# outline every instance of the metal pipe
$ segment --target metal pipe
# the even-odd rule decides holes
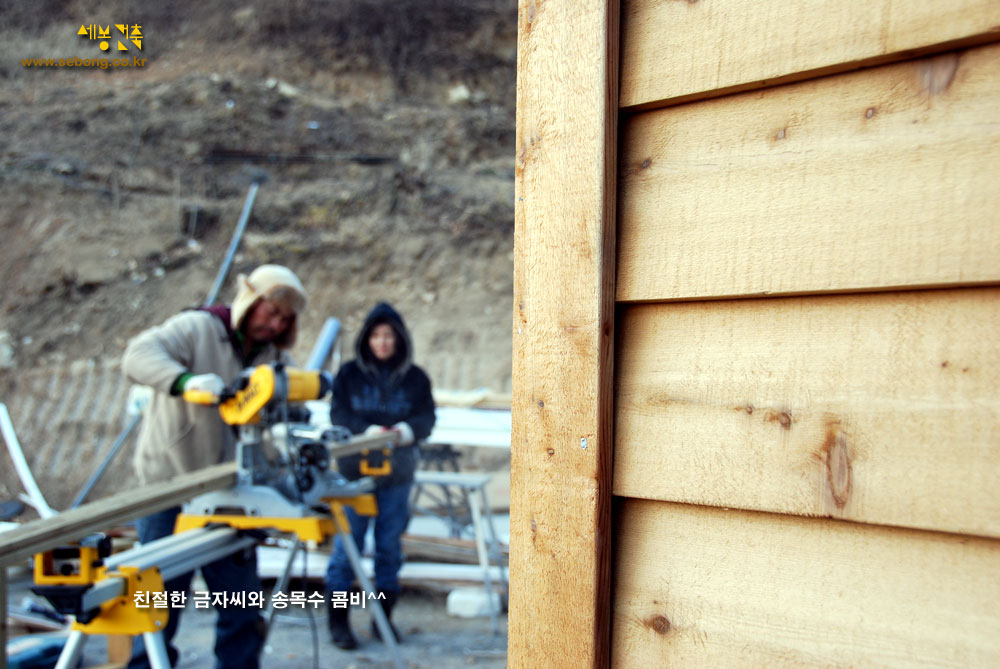
[[[369,594],[375,595],[375,591],[371,580],[368,576],[363,567],[359,550],[353,539],[350,526],[342,527],[338,519],[337,524],[339,537],[361,587],[363,596],[367,598]],[[377,598],[371,598],[372,612],[375,624],[383,640],[392,651],[397,669],[405,668],[399,649],[397,641],[380,602]],[[347,517],[341,514],[341,518]]]
[[[67,642],[62,651],[55,666],[55,669],[71,669],[78,666],[82,655],[83,648],[87,640],[87,636],[81,631],[75,630],[70,632]]]
[[[29,500],[43,518],[54,516],[57,512],[48,505],[33,476],[15,432],[6,405],[0,402],[0,430],[3,434],[8,450],[14,463],[15,468],[22,483],[29,496]]]
[[[322,329],[316,341],[305,366],[306,370],[318,371],[323,369],[340,334],[341,329],[341,325],[338,319],[331,317],[326,320]]]
[[[162,632],[145,632],[142,634],[144,646],[152,669],[170,669],[171,666],[165,640]]]
[[[252,184],[249,190],[235,231],[226,255],[216,277],[212,287],[203,305],[208,307],[215,302],[224,281],[227,275],[234,256],[246,228],[256,195],[262,180],[258,177]]]
[[[276,610],[274,606],[274,598],[273,593],[283,593],[289,581],[295,558],[303,544],[301,541],[296,540],[293,546],[290,550],[286,564],[269,600],[265,616],[265,628],[269,632]]]
[[[127,426],[118,436],[113,444],[109,453],[98,467],[70,505],[69,508],[75,508],[81,504],[90,493],[98,481],[103,475],[136,427],[142,419],[142,412],[135,414]]]

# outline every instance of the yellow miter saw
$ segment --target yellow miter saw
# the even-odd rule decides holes
[[[170,665],[162,630],[168,618],[168,610],[138,605],[137,596],[155,594],[165,597],[164,583],[177,576],[241,550],[251,549],[259,540],[259,531],[272,530],[294,534],[297,538],[275,592],[283,591],[296,553],[305,541],[321,542],[338,533],[364,592],[375,592],[364,569],[343,506],[352,506],[361,515],[375,515],[374,482],[369,476],[352,482],[330,468],[331,458],[389,446],[396,436],[392,431],[371,437],[353,437],[344,427],[315,428],[295,413],[288,403],[316,400],[328,393],[333,383],[328,372],[300,370],[277,364],[249,368],[220,397],[205,393],[184,393],[185,401],[218,406],[222,419],[240,431],[236,446],[237,482],[231,489],[203,494],[186,503],[172,535],[112,556],[97,537],[85,539],[79,546],[57,549],[36,556],[36,593],[46,596],[60,612],[75,615],[74,626],[57,666],[75,666],[89,634],[142,634],[152,668],[167,669]],[[397,667],[404,666],[387,618],[377,600],[372,601],[372,613],[381,635],[391,648]],[[269,606],[265,619],[269,625],[275,609]]]
[[[238,468],[237,483],[233,488],[204,494],[189,501],[178,520],[177,531],[218,521],[245,529],[259,527],[294,532],[303,540],[320,541],[331,533],[330,518],[324,516],[330,502],[352,506],[362,515],[374,515],[373,479],[364,477],[356,481],[349,481],[330,467],[332,459],[381,446],[389,449],[395,436],[392,432],[371,439],[355,440],[348,430],[339,426],[317,427],[290,413],[289,403],[315,400],[327,394],[333,385],[329,372],[301,370],[277,363],[249,369],[218,398],[198,392],[184,394],[184,400],[197,403],[218,402],[220,417],[239,431],[235,457]]]

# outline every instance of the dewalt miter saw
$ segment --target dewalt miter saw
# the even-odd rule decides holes
[[[152,668],[170,667],[160,629],[166,624],[168,610],[136,607],[135,593],[163,590],[164,581],[256,544],[260,531],[274,530],[294,534],[297,540],[286,565],[286,575],[299,547],[306,541],[321,542],[333,534],[339,535],[363,590],[372,594],[373,586],[363,569],[343,506],[352,506],[359,515],[375,515],[374,482],[369,476],[351,482],[329,467],[333,458],[379,448],[390,448],[397,435],[393,432],[355,438],[341,427],[318,428],[297,417],[289,404],[319,399],[328,393],[333,383],[328,372],[295,369],[277,363],[248,369],[219,396],[200,392],[184,392],[184,401],[218,406],[222,420],[239,431],[236,447],[237,482],[231,489],[206,493],[185,503],[173,535],[112,556],[98,550],[96,538],[85,539],[67,566],[54,559],[65,546],[36,556],[36,593],[45,595],[60,612],[76,616],[72,634],[56,667],[71,667],[79,658],[86,634],[143,634]],[[393,648],[397,666],[403,666],[390,626],[378,601],[373,599],[371,610],[382,638]],[[269,623],[273,609],[266,614]]]
[[[199,392],[183,394],[186,401],[198,403],[218,402],[221,419],[239,430],[235,458],[238,468],[237,485],[232,489],[209,493],[193,499],[184,508],[184,515],[178,522],[178,529],[191,527],[198,517],[244,517],[251,524],[263,527],[276,527],[267,520],[282,519],[281,526],[294,526],[283,519],[303,518],[316,519],[317,512],[326,512],[327,500],[339,500],[357,506],[369,506],[366,501],[358,498],[375,488],[371,478],[351,482],[329,467],[333,458],[373,447],[371,439],[358,443],[347,429],[339,427],[317,428],[305,422],[291,420],[289,403],[313,400],[325,396],[333,383],[328,373],[290,368],[278,363],[249,369],[218,398]],[[378,440],[385,445],[391,439],[389,435]]]

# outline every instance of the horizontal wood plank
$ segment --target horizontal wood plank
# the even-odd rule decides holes
[[[617,298],[622,301],[680,300],[768,294],[788,294],[981,284],[1000,281],[1000,192],[997,168],[1000,156],[1000,49],[997,45],[774,89],[637,115],[626,124],[620,182]]]
[[[1000,396],[997,391],[1000,368],[1000,288],[971,289],[630,306],[623,310],[618,328],[614,493],[618,495],[814,516],[828,516],[872,523],[1000,537]]]
[[[664,105],[770,85],[907,58],[919,54],[1000,40],[1000,4],[992,0],[950,0],[946,2],[903,0],[871,0],[867,2],[829,2],[825,0],[802,0],[792,3],[776,0],[716,0],[676,2],[657,0],[624,0],[622,19],[622,67],[620,105],[625,108]]]
[[[996,666],[1000,651],[1000,541],[802,518],[626,499],[616,523],[613,667],[933,666],[968,667]]]
[[[97,531],[180,504],[200,494],[229,487],[236,483],[236,463],[226,463],[203,469],[173,480],[119,493],[115,495],[62,512],[50,518],[37,520],[0,535],[0,568],[62,543],[77,540],[91,532]]]

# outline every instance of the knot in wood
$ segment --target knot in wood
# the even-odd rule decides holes
[[[665,635],[670,631],[671,625],[668,619],[664,615],[657,615],[651,616],[644,621],[645,625],[660,635]]]

